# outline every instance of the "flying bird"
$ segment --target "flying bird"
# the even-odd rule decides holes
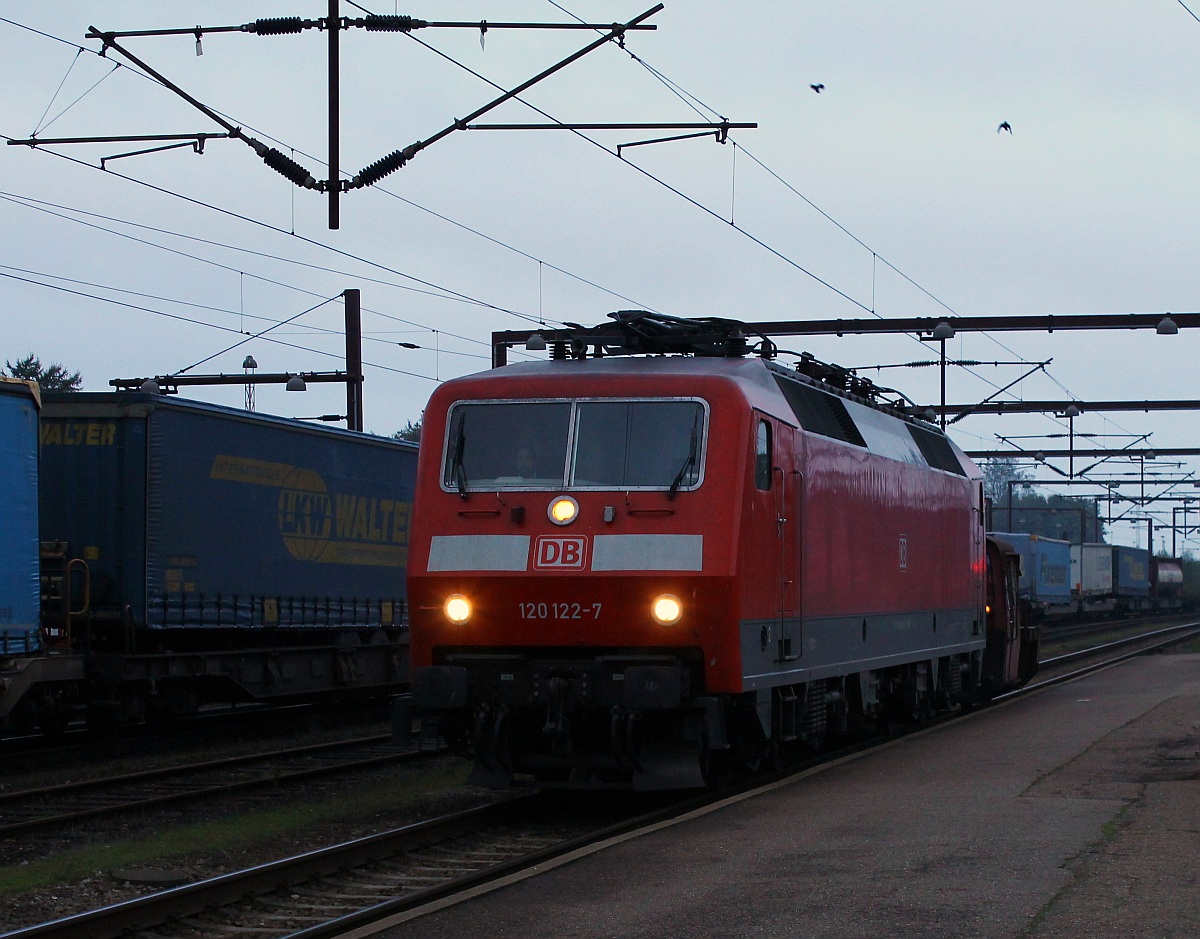
[[[818,83],[814,84],[810,84],[810,88],[815,92],[819,94],[823,91],[825,87],[823,83]]]
[[[997,133],[1001,132],[1006,131],[1012,135],[1012,130],[1011,125],[1006,120],[999,125],[997,129]]]

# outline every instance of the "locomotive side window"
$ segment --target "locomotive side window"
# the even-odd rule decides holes
[[[771,489],[773,456],[772,451],[772,436],[770,423],[761,419],[758,424],[757,433],[755,459],[755,485],[758,490],[765,491]]]
[[[706,415],[703,403],[692,400],[510,401],[459,402],[451,411],[443,461],[442,484],[444,489],[461,492],[505,489],[620,488],[666,489],[671,493],[696,487],[701,479]]]
[[[628,401],[598,402],[579,402],[576,449],[571,485],[581,487],[640,487],[680,489],[693,487],[699,481],[704,419],[703,407],[696,401]]]

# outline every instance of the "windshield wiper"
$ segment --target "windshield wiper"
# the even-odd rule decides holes
[[[694,419],[690,440],[689,453],[683,464],[674,479],[669,489],[667,498],[670,502],[674,499],[683,480],[690,470],[696,466],[698,454],[699,412]]]
[[[465,432],[466,416],[464,412],[459,421],[450,468],[451,474],[461,498],[465,500],[467,496],[467,479],[463,462],[466,441]]]

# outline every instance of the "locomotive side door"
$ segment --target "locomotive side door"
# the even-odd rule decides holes
[[[777,653],[779,661],[789,661],[801,657],[803,648],[802,609],[803,587],[803,553],[804,479],[796,449],[797,443],[794,427],[777,422],[774,426],[775,439],[773,472],[776,485],[776,531],[780,581],[779,594],[780,638]]]

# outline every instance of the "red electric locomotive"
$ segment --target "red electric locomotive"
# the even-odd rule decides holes
[[[551,335],[552,361],[507,366],[442,384],[425,410],[408,568],[414,701],[475,764],[473,782],[503,788],[519,773],[545,786],[696,787],[728,765],[754,764],[788,746],[872,719],[895,720],[982,697],[1027,679],[1035,634],[1020,628],[1014,607],[990,623],[981,481],[973,464],[936,427],[910,418],[868,381],[803,355],[794,370],[773,363],[775,347],[765,336],[753,347],[733,320],[684,320],[637,312],[616,314],[617,324]]]

